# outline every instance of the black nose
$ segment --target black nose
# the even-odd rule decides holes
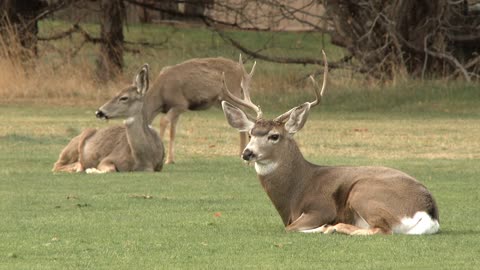
[[[97,110],[95,114],[97,118],[106,118],[106,116],[101,110]]]
[[[245,149],[242,154],[242,159],[248,161],[249,161],[255,157],[255,155],[251,150],[247,149]]]

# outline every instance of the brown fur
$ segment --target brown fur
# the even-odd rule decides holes
[[[151,89],[147,94],[146,100],[147,120],[150,124],[159,113],[167,113],[160,120],[160,137],[163,138],[167,126],[170,125],[170,138],[167,155],[167,159],[166,163],[174,163],[174,144],[176,132],[176,127],[180,114],[188,110],[205,110],[214,105],[218,105],[221,100],[225,99],[222,93],[222,73],[224,73],[233,94],[240,97],[241,93],[240,83],[242,79],[246,79],[247,74],[244,69],[243,64],[227,59],[219,57],[220,58],[202,58],[192,59],[176,65],[163,68],[153,83]],[[242,151],[246,143],[246,133],[240,133],[240,151]]]
[[[365,235],[381,233],[391,234],[393,229],[405,217],[412,217],[416,212],[423,211],[429,214],[433,219],[438,220],[438,210],[435,202],[429,191],[420,183],[409,175],[394,169],[382,167],[319,166],[306,161],[297,146],[292,136],[282,127],[277,122],[261,120],[257,122],[250,132],[253,137],[266,137],[270,134],[280,134],[280,139],[276,144],[255,146],[264,158],[276,163],[276,168],[272,173],[265,175],[258,175],[259,180],[279,214],[288,231],[300,231],[312,229],[325,225],[324,233],[338,232],[343,233]],[[354,225],[356,220],[362,217],[368,224],[371,229],[362,229]]]
[[[148,81],[142,93],[139,85],[135,85],[120,91],[118,95],[104,105],[98,110],[110,118],[123,117],[131,119],[125,121],[124,125],[116,125],[99,129],[88,128],[79,135],[72,139],[70,142],[62,151],[57,162],[54,164],[53,171],[82,172],[89,169],[93,172],[158,171],[162,170],[164,154],[164,147],[157,133],[149,127],[146,118],[146,112],[144,106],[144,92],[148,87]],[[124,103],[121,98],[129,98]]]
[[[400,171],[384,167],[319,166],[306,161],[292,136],[304,126],[311,107],[317,105],[322,96],[326,83],[326,72],[321,92],[312,78],[315,87],[317,98],[314,102],[307,102],[286,112],[273,120],[265,120],[261,118],[262,113],[256,112],[260,117],[255,122],[250,120],[243,111],[227,102],[223,102],[222,106],[227,120],[231,126],[240,130],[249,130],[251,138],[242,156],[247,161],[254,162],[258,177],[262,186],[278,212],[287,231],[321,232],[326,233],[338,232],[352,235],[389,234],[396,230],[401,233],[435,233],[438,229],[438,209],[431,193],[420,183],[412,177]],[[410,230],[420,223],[425,216],[424,212],[430,216],[431,222],[426,218],[418,228],[412,232]],[[413,226],[408,219],[403,223],[404,218],[412,218],[420,211],[420,219],[415,218]],[[327,72],[326,58],[324,58]]]

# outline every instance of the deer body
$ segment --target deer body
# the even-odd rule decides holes
[[[303,158],[293,139],[289,144],[292,149],[282,160],[272,160],[270,164],[255,165],[259,180],[280,215],[287,230],[292,231],[308,231],[322,226],[326,224],[333,225],[341,223],[354,225],[360,229],[348,226],[343,226],[344,232],[351,234],[358,229],[367,230],[358,232],[370,233],[369,229],[374,229],[384,233],[413,233],[418,234],[418,229],[423,230],[427,233],[438,228],[438,224],[432,220],[438,220],[438,211],[433,198],[426,188],[412,177],[400,171],[384,167],[351,167],[319,166],[310,163]],[[422,219],[425,224],[421,223],[411,225],[402,223],[403,218],[413,217],[422,212],[429,214],[432,219]],[[276,170],[264,171],[264,166],[276,167]],[[419,228],[424,225],[428,227]]]
[[[293,138],[294,134],[303,128],[311,108],[319,103],[326,85],[327,69],[326,58],[324,54],[325,70],[322,90],[315,89],[317,99],[313,102],[307,102],[286,112],[273,120],[265,120],[259,107],[252,103],[247,88],[243,89],[245,96],[244,100],[228,95],[237,104],[255,110],[257,114],[257,120],[253,121],[240,109],[225,101],[221,103],[229,125],[241,131],[248,131],[251,136],[250,140],[241,157],[246,161],[255,163],[255,169],[261,184],[281,217],[287,231],[332,233],[336,232],[353,235],[388,234],[394,233],[409,234],[430,234],[439,231],[438,209],[431,193],[419,182],[405,173],[391,168],[379,167],[319,166],[305,160]],[[223,88],[227,96],[229,93],[226,83]]]
[[[144,66],[135,79],[134,85],[121,91],[118,95],[101,107],[97,112],[97,117],[106,119],[122,117],[127,118],[123,124],[99,129],[86,129],[66,146],[54,166],[53,171],[57,171],[98,173],[120,171],[161,171],[163,164],[164,150],[163,145],[156,131],[149,127],[146,118],[146,111],[144,107],[144,95],[148,87],[148,66]]]
[[[163,138],[168,125],[170,125],[169,136],[169,143],[166,163],[174,163],[174,144],[177,124],[180,114],[188,110],[205,110],[215,105],[219,105],[221,100],[224,100],[222,89],[221,78],[223,72],[227,78],[234,95],[240,97],[241,93],[240,83],[242,79],[247,80],[249,75],[244,68],[240,57],[240,62],[235,62],[231,60],[219,57],[220,58],[200,58],[192,59],[176,65],[163,68],[158,76],[153,83],[151,89],[147,94],[146,103],[147,119],[150,124],[159,113],[167,114],[160,119],[160,136]],[[246,144],[246,133],[240,133],[240,147],[242,151]]]

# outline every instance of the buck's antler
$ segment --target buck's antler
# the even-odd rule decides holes
[[[328,65],[326,55],[324,51],[322,50],[323,57],[324,63],[324,74],[322,87],[320,90],[317,83],[312,75],[309,76],[313,84],[314,90],[316,96],[316,100],[312,102],[306,102],[311,106],[309,107],[314,107],[320,103],[324,93],[326,86],[328,74]],[[282,122],[289,117],[292,112],[296,107],[295,107],[274,119],[274,121],[281,122]]]
[[[249,108],[255,111],[257,115],[257,119],[262,118],[263,114],[259,106],[255,105],[251,100],[249,91],[251,80],[252,79],[256,64],[254,61],[254,64],[250,72],[251,73],[244,72],[245,76],[241,79],[241,90],[242,88],[244,98],[241,99],[233,95],[229,90],[226,84],[225,78],[225,74],[222,72],[223,90],[224,92],[231,100],[239,105]],[[241,65],[243,70],[245,70],[243,66],[241,55],[239,61]]]
[[[328,65],[326,55],[324,51],[322,50],[323,57],[324,63],[324,72],[322,88],[320,90],[317,83],[312,75],[310,75],[310,78],[314,86],[314,88],[316,96],[316,100],[312,102],[309,102],[309,103],[311,107],[315,106],[319,104],[323,96],[326,86],[328,74]]]

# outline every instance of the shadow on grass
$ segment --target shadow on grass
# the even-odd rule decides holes
[[[470,229],[462,229],[458,230],[454,229],[441,229],[438,235],[450,235],[454,236],[469,235],[480,235],[480,230]]]

